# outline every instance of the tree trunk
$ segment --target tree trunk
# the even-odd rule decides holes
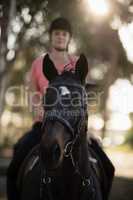
[[[102,137],[103,139],[106,135],[106,124],[109,117],[107,116],[109,115],[107,107],[107,100],[109,96],[109,89],[112,84],[113,84],[116,79],[118,75],[118,65],[117,67],[118,55],[116,51],[115,51],[113,47],[111,49],[110,69],[109,68],[108,73],[107,71],[106,78],[104,82],[104,91],[103,96],[102,103],[101,107],[103,115],[104,125],[102,131]]]
[[[5,104],[5,95],[6,89],[9,83],[9,70],[10,62],[7,61],[7,55],[8,51],[7,44],[8,38],[11,31],[11,23],[15,15],[16,5],[16,0],[10,0],[10,3],[7,4],[6,1],[2,8],[3,13],[0,19],[1,32],[0,43],[0,119],[3,112]]]

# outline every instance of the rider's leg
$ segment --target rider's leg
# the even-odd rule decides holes
[[[41,122],[38,122],[34,124],[31,130],[22,137],[17,143],[14,148],[14,153],[13,158],[11,162],[7,171],[7,196],[8,200],[19,200],[19,196],[17,190],[16,182],[19,169],[24,159],[31,149],[37,144],[38,144],[41,138]]]

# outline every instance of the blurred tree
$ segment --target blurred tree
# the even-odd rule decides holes
[[[33,45],[37,48],[39,43],[39,45],[45,47],[46,40],[45,43],[40,36],[43,36],[46,30],[45,22],[46,20],[47,5],[47,1],[26,1],[28,0],[23,1],[9,0],[11,1],[5,0],[0,5],[0,26],[1,30],[0,45],[0,59],[1,63],[0,72],[0,117],[1,117],[4,107],[4,101],[6,89],[10,82],[12,77],[13,71],[14,73],[13,64],[18,61],[17,60],[21,52],[27,52],[27,49]],[[15,78],[17,81],[20,77],[22,80],[22,76],[16,76]],[[30,55],[34,56],[34,51],[30,51]],[[26,61],[30,59],[28,57],[28,59]],[[32,33],[34,32],[35,34]]]
[[[133,113],[130,113],[130,118],[132,122],[132,126],[128,132],[127,133],[125,141],[125,144],[129,144],[133,149]]]
[[[90,72],[91,72],[95,69],[100,70],[101,74],[100,78],[95,78],[89,75],[88,80],[91,78],[100,84],[104,92],[102,100],[101,109],[103,113],[104,120],[106,121],[108,117],[106,105],[106,101],[108,97],[108,91],[111,84],[119,77],[125,77],[129,79],[131,74],[133,71],[132,63],[127,60],[126,53],[120,40],[118,33],[119,28],[123,24],[132,22],[133,16],[133,1],[125,0],[126,1],[109,0],[110,6],[110,13],[105,18],[94,17],[89,9],[82,3],[85,1],[77,0],[68,0],[66,2],[59,0],[54,1],[52,0],[40,0],[36,1],[30,0],[3,0],[0,4],[0,20],[1,32],[0,41],[1,39],[0,48],[0,58],[1,62],[0,75],[0,117],[4,108],[4,95],[8,85],[16,84],[22,82],[29,65],[31,64],[31,60],[38,54],[44,52],[48,47],[48,43],[47,28],[50,20],[57,16],[65,16],[71,21],[74,29],[74,37],[77,47],[77,53],[84,52],[88,57]],[[111,25],[116,21],[120,21],[115,26]]]
[[[124,24],[132,22],[133,18],[132,5],[132,1],[121,1],[113,0],[108,2],[111,4],[110,13],[107,17],[103,18],[94,17],[91,13],[91,11],[84,6],[80,0],[76,0],[68,3],[67,6],[65,3],[65,10],[63,9],[61,10],[61,14],[69,17],[73,23],[74,28],[75,32],[75,37],[78,44],[78,52],[83,51],[87,56],[89,60],[90,66],[90,72],[95,68],[100,68],[100,74],[102,71],[102,77],[101,78],[94,80],[100,84],[103,91],[104,92],[102,96],[101,103],[101,112],[103,113],[103,117],[105,122],[105,126],[103,128],[103,138],[106,130],[106,122],[108,119],[108,113],[106,103],[108,96],[109,87],[113,84],[118,77],[131,79],[130,78],[133,71],[133,64],[128,61],[125,50],[120,40],[118,32],[119,28]],[[58,1],[57,5],[63,8],[63,1]],[[116,21],[119,21],[119,23],[117,22],[114,28],[112,24]],[[59,10],[56,5],[53,9]],[[105,65],[101,65],[102,62]],[[88,81],[90,77],[89,74]]]
[[[127,133],[125,141],[125,144],[127,144],[131,146],[133,149],[133,127],[131,127],[131,128]]]

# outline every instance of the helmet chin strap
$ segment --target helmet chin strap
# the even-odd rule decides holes
[[[67,48],[58,48],[54,47],[55,50],[61,52],[67,51]]]

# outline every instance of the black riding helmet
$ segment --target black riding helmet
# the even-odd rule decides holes
[[[60,30],[58,29],[63,30],[69,32],[70,36],[72,36],[72,30],[71,25],[67,19],[62,17],[58,17],[60,18],[57,18],[52,22],[50,28],[49,27],[49,32],[50,36],[52,32],[54,30]]]

